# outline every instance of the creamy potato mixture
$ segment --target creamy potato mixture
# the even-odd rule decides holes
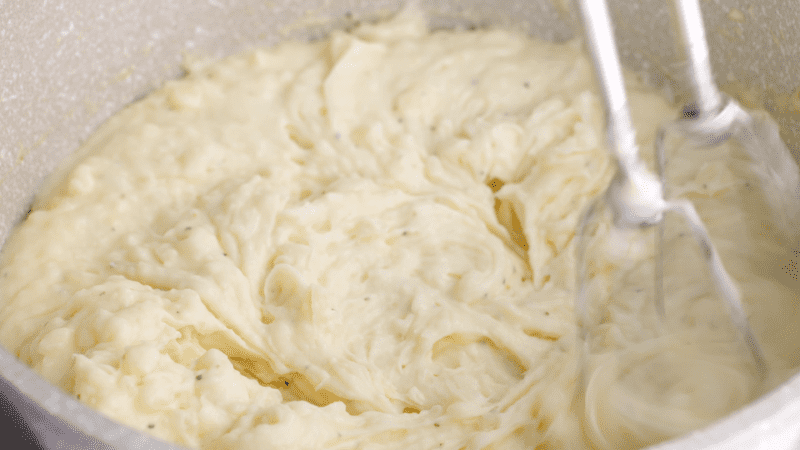
[[[52,383],[114,419],[164,439],[195,448],[290,449],[633,448],[679,435],[724,416],[790,375],[798,363],[797,306],[787,280],[785,246],[748,159],[733,145],[698,152],[671,146],[672,193],[695,201],[741,289],[771,368],[766,382],[759,378],[710,282],[696,249],[677,220],[667,230],[667,321],[661,330],[652,308],[653,230],[614,232],[606,213],[590,224],[589,276],[595,293],[586,377],[582,379],[575,302],[577,226],[585,210],[606,188],[617,167],[605,147],[603,108],[593,81],[593,69],[579,42],[554,45],[502,30],[429,32],[422,16],[405,12],[388,21],[334,32],[323,42],[283,44],[214,62],[189,61],[185,78],[171,82],[112,117],[85,145],[76,164],[49,183],[4,249],[0,293],[0,342]],[[649,159],[657,127],[678,112],[663,96],[630,78],[630,94],[639,143]]]

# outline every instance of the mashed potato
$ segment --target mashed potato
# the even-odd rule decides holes
[[[214,62],[191,61],[184,79],[173,81],[114,116],[86,143],[75,166],[47,188],[4,248],[0,292],[0,342],[52,383],[120,422],[182,445],[207,449],[438,448],[635,448],[698,428],[752,400],[762,389],[788,377],[798,363],[797,306],[792,293],[775,275],[787,262],[769,214],[747,212],[766,204],[741,150],[731,145],[701,152],[675,151],[670,166],[680,194],[695,201],[747,298],[752,323],[764,346],[772,370],[765,384],[755,374],[690,242],[668,228],[668,324],[659,333],[646,285],[652,282],[652,229],[612,239],[608,216],[593,223],[590,272],[597,293],[586,391],[583,395],[575,310],[576,231],[584,210],[605,190],[616,168],[605,147],[603,109],[592,80],[592,68],[579,43],[549,44],[501,30],[429,32],[422,17],[405,12],[388,21],[335,32],[323,42],[287,43]],[[677,112],[661,95],[632,80],[630,94],[640,147],[650,150],[658,126]]]

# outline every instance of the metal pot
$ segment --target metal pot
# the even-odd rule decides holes
[[[180,75],[179,64],[185,53],[220,56],[258,45],[270,45],[287,38],[316,38],[359,17],[374,17],[399,9],[400,0],[338,0],[314,1],[211,0],[202,3],[189,0],[117,2],[99,0],[11,1],[0,7],[0,184],[0,242],[24,214],[44,177],[81,144],[95,127],[124,105],[147,93],[164,80]],[[793,0],[719,0],[702,2],[717,81],[748,106],[765,106],[779,120],[783,135],[797,159],[800,136],[800,102],[796,88],[800,82],[800,3]],[[53,387],[0,346],[0,389],[18,408],[46,448],[172,449],[177,448],[111,421]],[[705,429],[655,447],[659,449],[800,448],[800,374],[743,409]],[[680,94],[679,59],[672,42],[668,3],[662,0],[610,0],[624,63],[647,76],[652,84],[668,86]],[[578,24],[567,0],[467,0],[446,2],[419,2],[430,13],[434,28],[466,23],[521,27],[534,36],[561,42],[573,36]]]

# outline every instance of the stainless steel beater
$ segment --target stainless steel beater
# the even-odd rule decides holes
[[[702,144],[717,144],[729,138],[747,135],[753,118],[734,101],[723,97],[714,84],[709,61],[709,54],[698,0],[673,0],[688,61],[688,73],[697,110],[691,119],[682,120],[663,126],[657,138],[657,159],[658,175],[649,171],[639,156],[620,64],[610,18],[605,0],[581,0],[578,2],[584,26],[586,41],[590,51],[606,108],[609,147],[617,159],[619,170],[602,200],[610,206],[616,226],[626,229],[659,226],[657,242],[659,249],[663,238],[663,220],[665,213],[674,212],[684,218],[709,268],[718,294],[726,305],[732,321],[748,347],[758,371],[764,376],[766,369],[765,361],[758,342],[749,325],[738,287],[725,269],[704,225],[691,202],[680,199],[664,199],[664,137],[671,132],[680,132],[693,141]],[[583,343],[588,341],[588,312],[585,235],[587,223],[596,211],[594,206],[586,214],[579,231],[578,252],[578,294],[576,304]],[[665,316],[662,281],[663,264],[657,251],[655,271],[655,308],[662,321]]]

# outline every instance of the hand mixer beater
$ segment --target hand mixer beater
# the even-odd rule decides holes
[[[733,101],[722,97],[713,82],[700,9],[697,0],[673,0],[688,61],[688,70],[697,109],[690,119],[680,120],[664,126],[658,136],[656,146],[658,175],[650,171],[639,156],[623,78],[608,11],[605,0],[580,0],[579,4],[586,38],[606,107],[609,146],[618,161],[618,173],[603,198],[585,214],[579,233],[578,246],[578,296],[576,304],[582,342],[586,343],[583,352],[584,382],[586,376],[588,345],[590,327],[586,254],[587,225],[598,213],[603,204],[609,206],[616,229],[639,229],[653,226],[658,227],[653,298],[657,314],[663,322],[665,315],[662,282],[663,263],[659,255],[663,237],[663,221],[666,213],[675,213],[683,218],[707,266],[717,293],[726,306],[731,320],[747,347],[758,372],[765,377],[766,364],[758,342],[750,327],[742,302],[742,296],[735,282],[726,270],[705,226],[691,202],[681,199],[665,199],[664,178],[664,142],[668,133],[679,132],[687,139],[701,145],[716,144],[730,138],[739,139],[753,157],[757,157],[760,148],[769,146],[756,132],[752,117]],[[793,173],[782,177],[796,184],[797,175]],[[774,164],[768,169],[787,171]]]
[[[608,144],[618,163],[618,172],[605,194],[585,214],[578,230],[576,311],[579,323],[580,379],[576,405],[583,411],[585,432],[597,448],[614,448],[620,442],[651,444],[654,436],[668,437],[687,432],[730,410],[716,402],[757,391],[768,375],[765,357],[748,321],[739,288],[725,267],[694,204],[687,200],[666,198],[665,158],[667,137],[673,135],[692,145],[711,147],[733,138],[745,152],[760,183],[776,192],[793,194],[766,196],[777,219],[791,224],[798,216],[798,169],[769,119],[760,120],[720,93],[713,82],[708,49],[698,0],[672,0],[681,40],[684,45],[694,109],[685,119],[663,125],[655,139],[655,174],[640,157],[608,10],[604,0],[579,0],[586,39],[606,107]],[[702,295],[689,298],[684,307],[702,297],[705,305],[716,305],[713,292],[726,308],[730,321],[711,333],[688,325],[678,333],[664,333],[667,326],[664,296],[664,221],[667,214],[681,217],[699,251],[691,252],[701,269],[692,274],[698,281],[714,285],[701,287]],[[611,276],[625,271],[608,270],[604,254],[627,243],[607,245],[598,254],[599,264],[590,265],[589,244],[616,234],[654,237],[655,255],[652,272],[652,301],[639,288],[634,295],[613,296],[609,284],[629,280]],[[623,254],[622,263],[630,273],[648,267]],[[736,367],[755,369],[754,385],[737,375]],[[592,232],[596,224],[614,223],[606,234]],[[599,301],[589,301],[594,288],[600,293]],[[670,300],[676,300],[676,294],[670,289]],[[735,377],[740,381],[721,386]],[[602,423],[614,423],[616,428],[605,427]],[[655,314],[641,313],[651,307]]]

